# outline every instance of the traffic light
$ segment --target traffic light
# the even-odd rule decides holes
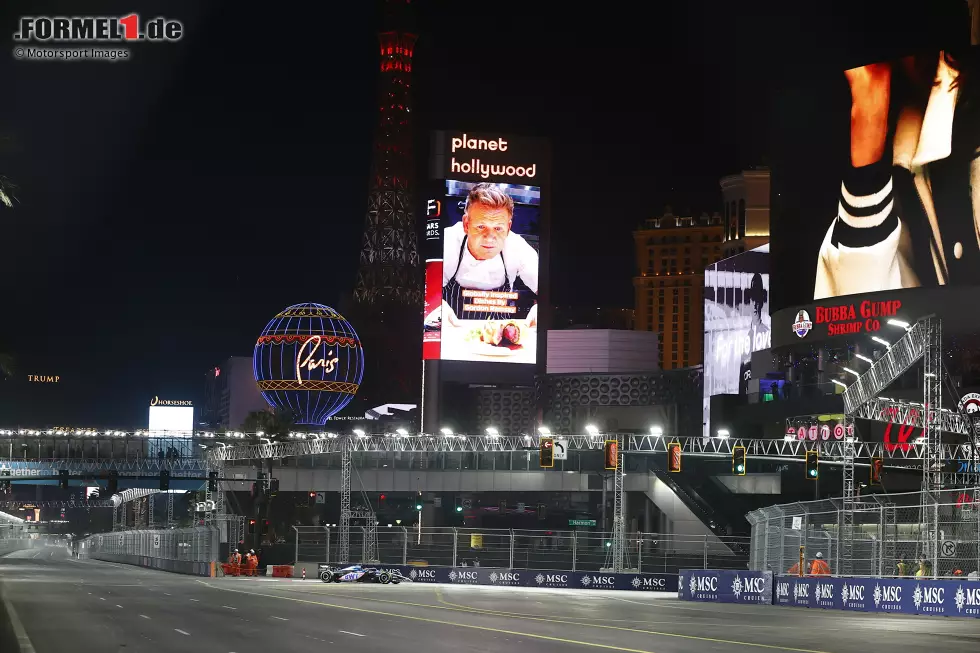
[[[539,444],[539,463],[541,468],[554,468],[554,442],[553,438],[541,438]]]
[[[270,496],[274,497],[278,494],[280,482],[278,478],[272,478],[270,481]]]
[[[317,494],[316,492],[311,490],[308,495],[308,505],[311,507],[315,505]]]
[[[263,472],[259,472],[257,475],[258,481],[259,491],[264,493],[268,486],[266,479],[266,474]]]
[[[218,471],[210,471],[208,474],[208,492],[218,492]]]
[[[679,473],[682,469],[682,448],[681,443],[673,442],[668,445],[668,471],[672,473]]]
[[[254,519],[250,519],[248,523],[248,528],[247,530],[250,535],[254,534],[255,530],[256,520]]]
[[[744,447],[740,446],[733,447],[733,473],[736,475],[745,475],[747,467],[746,464],[746,452]]]
[[[118,493],[118,470],[111,470],[108,473],[107,494],[111,496],[112,495]]]
[[[168,491],[170,482],[170,474],[169,470],[163,470],[160,472],[159,487],[160,491]]]
[[[421,511],[423,509],[423,505],[421,501],[422,500],[418,500],[415,506],[415,508],[417,511]]]
[[[6,469],[4,470],[0,470],[0,492],[9,493],[11,489],[11,482],[9,478],[11,474],[10,470]]]
[[[498,510],[501,512],[505,512],[507,509],[507,503],[506,499],[500,499],[498,502]]]
[[[383,508],[385,507],[386,495],[383,493],[379,495],[379,508]]]
[[[63,469],[59,471],[59,487],[62,489],[69,489],[69,470]]]
[[[806,478],[809,480],[817,480],[819,477],[818,461],[819,455],[816,449],[806,451],[805,465],[806,471]]]
[[[871,484],[878,485],[882,483],[883,463],[883,459],[879,457],[875,457],[871,459],[870,474],[870,480]]]
[[[604,465],[606,470],[617,470],[619,462],[618,440],[606,440],[604,444]]]
[[[539,503],[537,506],[537,518],[540,522],[547,518],[547,509],[545,504]]]

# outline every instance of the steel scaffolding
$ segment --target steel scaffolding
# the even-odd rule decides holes
[[[614,482],[614,503],[612,549],[612,570],[618,573],[624,570],[627,543],[625,526],[624,505],[625,496],[624,489],[624,478],[625,472],[624,455],[620,450],[618,454],[617,467],[613,474]]]
[[[352,451],[350,438],[343,438],[341,442],[342,468],[341,503],[340,510],[338,562],[345,564],[350,561],[350,532],[351,510],[351,485]]]

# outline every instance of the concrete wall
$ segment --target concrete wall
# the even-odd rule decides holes
[[[644,331],[601,329],[549,330],[547,350],[547,374],[595,374],[604,373],[621,374],[657,372],[659,368],[658,342],[660,337],[656,332]]]
[[[115,554],[98,553],[86,555],[88,558],[104,561],[131,565],[177,573],[208,577],[212,576],[212,567],[211,563],[181,561],[124,554]]]
[[[733,475],[720,475],[713,477],[717,482],[734,494],[762,494],[777,495],[781,494],[781,474],[766,474],[754,473],[743,476]]]

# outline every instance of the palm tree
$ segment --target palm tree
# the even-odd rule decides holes
[[[7,177],[3,175],[0,175],[0,205],[4,205],[8,208],[13,208],[13,204],[16,199],[14,192],[16,185]]]

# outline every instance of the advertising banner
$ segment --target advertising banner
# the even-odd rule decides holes
[[[773,572],[764,572],[741,570],[681,570],[678,580],[678,596],[681,600],[728,603],[772,604]]]
[[[542,217],[542,186],[547,159],[546,150],[533,139],[438,131],[433,141],[433,176],[437,180],[425,205],[426,221],[424,252],[426,274],[423,327],[423,359],[534,364],[537,359],[538,298],[539,292],[539,240]]]
[[[710,396],[722,394],[745,395],[751,378],[751,354],[769,348],[771,339],[771,322],[769,308],[769,247],[766,245],[717,262],[706,268],[704,280],[704,370],[703,399],[703,436],[708,437],[712,432],[710,422]]]
[[[979,48],[964,47],[924,50],[909,44],[910,56],[865,64],[833,75],[816,75],[780,94],[776,114],[785,116],[773,141],[773,202],[771,237],[774,270],[773,297],[776,309],[823,300],[849,300],[851,295],[881,291],[904,302],[902,290],[921,288],[944,294],[946,290],[977,285],[980,278],[980,240],[976,237],[980,218],[980,198],[970,192],[980,181],[975,153],[980,145],[980,115],[972,109],[978,83],[972,75]],[[970,11],[962,13],[964,35],[970,32]],[[866,330],[866,319],[847,324],[845,328]]]
[[[673,574],[623,573],[550,570],[508,569],[481,567],[426,567],[393,565],[384,568],[397,569],[405,576],[418,583],[431,583],[468,585],[564,588],[669,592],[677,592],[678,576]]]
[[[804,578],[780,576],[775,579],[775,604],[792,607],[811,607],[829,609],[958,617],[980,617],[980,582],[976,581],[869,578]]]

